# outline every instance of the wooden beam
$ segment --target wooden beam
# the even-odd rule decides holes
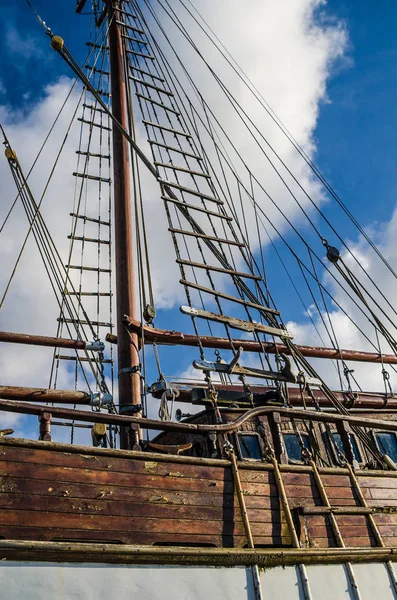
[[[40,388],[34,388],[11,386],[0,386],[0,398],[7,400],[12,400],[17,401],[21,400],[26,401],[65,404],[88,405],[90,404],[91,397],[89,393],[81,391],[69,391]]]
[[[374,353],[343,349],[339,350],[314,346],[294,345],[303,356],[315,358],[322,358],[335,360],[340,359],[361,362],[381,363],[388,364],[397,364],[397,356],[387,354],[382,356],[378,353]],[[191,334],[185,334],[180,332],[164,330],[141,325],[141,323],[127,316],[123,319],[131,333],[136,333],[139,337],[144,331],[145,343],[155,343],[163,345],[178,345],[195,347],[199,347],[199,338]],[[291,354],[290,349],[286,346],[282,344],[274,344],[270,342],[264,342],[261,344],[257,342],[241,339],[234,339],[233,342],[236,346],[241,346],[245,351],[256,352],[260,352],[265,351],[272,354],[278,353]],[[200,336],[200,342],[203,347],[230,350],[231,346],[230,341],[226,338],[206,336]],[[111,343],[117,343],[117,336],[112,335],[105,338]]]
[[[263,568],[299,564],[327,564],[351,562],[374,562],[397,561],[397,555],[394,548],[389,547],[379,548],[285,548],[222,548],[162,547],[96,543],[26,541],[0,540],[0,558],[4,560],[22,560],[52,562],[76,562],[140,564],[158,564],[218,566],[257,565]]]
[[[61,338],[28,334],[0,331],[0,342],[11,343],[17,343],[27,345],[31,345],[49,347],[64,348],[80,350],[86,349],[87,343],[82,340],[72,340]]]
[[[397,409],[397,398],[383,392],[358,392],[350,393],[342,391],[333,391],[333,393],[340,402],[349,410],[370,410],[375,409],[384,411]],[[246,393],[242,385],[230,385],[214,384],[215,388],[218,392],[218,405],[223,406],[237,403],[244,407],[244,402],[248,402],[246,398]],[[171,382],[172,387],[177,387],[179,391],[178,402],[192,403],[192,390],[207,389],[206,384],[180,384]],[[266,401],[266,396],[271,392],[275,391],[274,387],[255,385],[251,385],[250,389],[254,396],[254,403],[263,405]],[[320,388],[312,390],[316,402],[322,409],[333,408],[333,406],[328,398]],[[302,397],[299,388],[293,387],[288,387],[288,398],[291,405],[295,407],[302,407]],[[308,407],[315,407],[316,405],[311,396],[305,393],[305,402]],[[204,396],[203,400],[194,400],[193,404],[203,404],[208,402]],[[231,400],[226,397],[228,392],[234,392],[235,396]],[[155,397],[161,397],[155,394]]]
[[[123,133],[118,127],[114,127],[112,133],[113,161],[113,181],[114,231],[117,330],[119,341],[117,349],[118,361],[118,395],[120,412],[133,413],[132,405],[141,404],[141,381],[138,369],[140,361],[138,350],[138,336],[125,330],[122,320],[125,313],[135,316],[137,304],[135,290],[135,261],[134,248],[135,240],[132,215],[130,147]],[[123,43],[121,27],[120,3],[107,2],[109,30],[109,59],[111,78],[112,114],[124,130],[128,130],[129,126],[128,114],[129,110],[127,89],[128,83],[124,70]],[[120,430],[120,446],[124,449],[128,448],[128,436],[126,431]]]
[[[397,421],[389,421],[365,418],[366,417],[319,412],[305,410],[275,407],[257,407],[247,411],[232,422],[217,424],[204,424],[181,422],[165,421],[129,416],[125,416],[80,410],[51,406],[44,407],[40,405],[7,400],[0,400],[0,410],[22,414],[40,415],[44,410],[54,417],[86,422],[97,422],[123,426],[138,425],[145,429],[176,431],[190,433],[194,432],[204,434],[215,432],[226,434],[236,432],[247,420],[264,415],[268,415],[277,412],[284,417],[308,421],[337,423],[345,421],[352,425],[373,428],[386,431],[397,431]]]
[[[7,400],[64,404],[89,405],[91,400],[89,392],[79,391],[71,391],[13,386],[0,386],[0,398]],[[335,391],[334,394],[345,407],[365,410],[376,409],[392,410],[397,408],[397,398],[390,398],[381,393],[360,392],[354,399],[347,393]],[[219,404],[222,405],[222,391],[234,391],[240,394],[244,400],[245,393],[242,386],[236,386],[214,385],[219,394]],[[288,388],[289,400],[292,406],[301,407],[302,401],[299,388]],[[178,387],[180,394],[177,401],[192,403],[192,388],[184,385]],[[332,408],[329,400],[321,390],[314,390],[313,394],[321,408]],[[259,386],[250,386],[254,395],[264,395],[274,390],[274,388]],[[313,399],[309,395],[305,399],[308,407],[314,407]],[[205,405],[208,402],[204,399],[194,403]]]

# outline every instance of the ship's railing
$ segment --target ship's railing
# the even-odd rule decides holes
[[[137,434],[139,428],[150,430],[190,434],[198,434],[207,435],[213,433],[225,435],[235,433],[248,421],[258,417],[268,417],[272,430],[280,417],[292,419],[331,424],[335,425],[343,438],[344,432],[348,431],[347,425],[392,432],[397,432],[397,421],[374,419],[357,415],[343,415],[320,411],[313,411],[275,406],[262,406],[248,410],[231,422],[214,424],[165,421],[134,416],[74,409],[48,405],[44,406],[29,402],[22,402],[15,400],[0,400],[0,411],[10,412],[37,416],[42,419],[45,414],[48,421],[54,417],[62,419],[126,427],[130,434],[132,442],[131,449],[140,449]],[[52,395],[57,391],[37,388],[31,388],[31,400],[37,399],[42,402],[55,402],[59,401]],[[7,394],[3,390],[12,389],[0,387],[0,398]],[[12,388],[19,389],[27,390],[27,388]]]

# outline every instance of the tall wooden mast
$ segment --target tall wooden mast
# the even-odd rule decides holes
[[[137,315],[134,281],[135,277],[131,199],[131,169],[128,142],[117,127],[113,127],[113,165],[114,199],[116,286],[117,324],[118,338],[118,382],[120,413],[127,414],[132,411],[131,406],[141,403],[141,392],[140,375],[137,371],[139,362],[137,334],[130,335],[122,322],[124,315]],[[119,0],[110,0],[108,4],[109,34],[109,54],[111,79],[112,111],[115,117],[127,131],[128,130],[127,107],[127,84],[123,58],[122,36],[119,23],[120,19]],[[121,434],[120,448],[128,448],[127,434],[124,430]]]

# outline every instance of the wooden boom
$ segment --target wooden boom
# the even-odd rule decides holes
[[[203,336],[199,338],[195,335],[143,326],[138,322],[126,316],[124,321],[130,331],[140,336],[143,330],[145,343],[154,343],[168,345],[178,345],[198,347],[200,342],[203,347],[230,350],[231,346],[230,341],[226,338]],[[365,352],[354,350],[327,348],[313,346],[295,345],[296,349],[304,356],[313,358],[338,359],[348,360],[360,362],[368,362],[390,364],[397,364],[397,356],[394,355]],[[234,339],[233,342],[236,346],[241,347],[246,351],[257,352],[265,351],[272,354],[278,353],[291,354],[290,350],[286,345],[280,344],[276,345],[270,342],[264,342],[260,343],[253,341],[241,339]],[[111,343],[117,343],[117,336],[108,333],[106,340]]]

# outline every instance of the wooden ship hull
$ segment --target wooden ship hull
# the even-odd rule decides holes
[[[2,539],[119,544],[151,546],[184,546],[216,548],[247,548],[247,540],[230,462],[226,460],[91,448],[14,439],[1,441],[0,534]],[[270,463],[252,464],[241,462],[238,467],[239,478],[255,547],[276,549],[294,547],[283,498],[289,508],[300,547],[319,549],[339,547],[328,516],[333,512],[346,547],[363,549],[380,546],[376,529],[389,549],[397,545],[397,474],[370,470],[356,471],[353,482],[348,468],[318,468],[318,481],[311,466],[281,465],[277,474]],[[332,508],[324,506],[319,487],[322,483]]]
[[[371,598],[376,590],[380,598],[396,598],[396,583],[393,565],[397,550],[397,472],[341,467],[317,467],[313,461],[309,464],[288,464],[287,458],[252,460],[239,458],[238,435],[251,434],[262,426],[271,436],[271,446],[276,450],[289,421],[289,416],[280,416],[279,409],[255,409],[262,416],[248,419],[229,436],[235,449],[223,459],[163,453],[179,451],[176,442],[183,440],[193,449],[198,437],[194,422],[200,427],[213,415],[205,411],[187,423],[173,424],[173,431],[162,433],[145,451],[107,449],[0,437],[0,534],[1,576],[8,594],[14,598],[22,583],[29,587],[29,598],[58,597],[93,597],[98,590],[140,590],[145,598],[166,598],[170,597],[258,599],[265,589],[268,597],[313,598]],[[223,426],[230,427],[236,416],[227,411]],[[379,420],[379,427],[397,428],[393,421]],[[225,441],[225,434],[217,433],[216,446]],[[336,421],[337,417],[321,415],[320,421]],[[369,415],[350,417],[361,422]],[[193,428],[190,433],[183,432],[184,426]]]

